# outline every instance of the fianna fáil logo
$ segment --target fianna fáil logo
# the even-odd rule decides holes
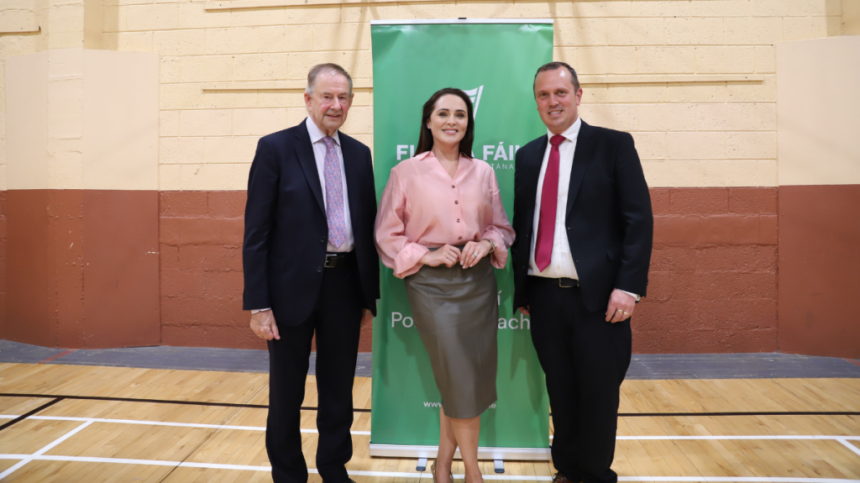
[[[463,91],[470,99],[473,105],[473,117],[475,118],[477,117],[478,109],[484,85],[469,90],[463,89]]]

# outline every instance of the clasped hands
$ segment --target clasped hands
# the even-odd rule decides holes
[[[488,240],[482,240],[477,242],[471,241],[467,242],[462,250],[447,244],[434,251],[430,251],[423,255],[419,262],[425,265],[433,267],[444,265],[448,267],[452,267],[459,262],[463,268],[470,268],[478,264],[479,261],[490,253],[492,246]]]

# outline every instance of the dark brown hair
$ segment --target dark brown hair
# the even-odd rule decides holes
[[[537,76],[542,72],[560,69],[561,68],[566,68],[571,75],[571,80],[574,87],[577,92],[580,88],[580,85],[577,74],[573,67],[568,64],[560,61],[556,61],[545,64],[538,68],[534,78],[533,85],[533,91],[534,91]]]
[[[431,151],[433,147],[434,141],[431,130],[427,127],[427,123],[433,112],[436,102],[442,97],[446,95],[454,95],[463,99],[467,107],[468,123],[465,134],[459,145],[459,152],[468,158],[472,158],[472,149],[474,138],[474,119],[472,102],[466,93],[459,89],[455,88],[443,88],[434,93],[424,105],[422,114],[421,127],[418,145],[416,151],[416,155],[427,151]]]

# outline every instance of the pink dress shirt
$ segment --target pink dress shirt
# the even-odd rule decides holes
[[[377,215],[375,232],[378,251],[384,265],[394,269],[395,276],[403,278],[417,272],[421,267],[420,259],[432,248],[446,245],[462,245],[469,241],[478,241],[485,238],[493,241],[496,250],[490,255],[492,266],[504,269],[508,256],[508,248],[513,242],[515,236],[502,205],[499,189],[493,168],[486,162],[461,155],[456,173],[453,180],[431,152],[425,152],[400,163],[392,169]]]

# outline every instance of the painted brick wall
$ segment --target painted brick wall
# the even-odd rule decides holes
[[[666,352],[673,353],[698,352],[754,352],[777,351],[777,188],[730,188],[674,189],[651,189],[655,218],[655,236],[648,297],[640,306],[634,319],[634,351],[642,353]]]
[[[78,47],[157,52],[160,57],[159,133],[160,245],[162,343],[170,345],[244,347],[262,347],[247,328],[248,313],[241,311],[241,235],[245,185],[257,138],[295,124],[305,116],[301,90],[204,90],[212,84],[303,80],[312,65],[333,60],[348,68],[359,85],[372,83],[371,19],[456,18],[550,18],[555,19],[554,58],[571,62],[584,77],[600,76],[604,83],[586,84],[581,115],[592,124],[633,132],[650,187],[657,217],[654,260],[648,299],[639,307],[635,323],[637,352],[776,351],[777,192],[776,79],[775,42],[841,35],[845,21],[842,0],[724,0],[462,1],[302,7],[205,11],[206,1],[105,0],[94,8],[79,0],[24,0],[0,3],[0,17],[33,16],[43,30],[35,34],[0,34],[0,87],[4,86],[7,57],[51,49]],[[360,88],[343,131],[373,146],[372,89]],[[646,84],[612,83],[619,76],[688,76],[743,74],[762,76],[762,82],[681,82],[667,78]],[[60,169],[75,158],[74,146],[53,144],[51,155]],[[5,88],[0,88],[0,148],[5,147]],[[7,189],[5,149],[0,149],[0,192]],[[52,99],[51,114],[61,120],[60,99]],[[86,18],[102,18],[100,31],[86,26]],[[370,350],[369,333],[363,334],[361,350]],[[62,132],[50,132],[51,138],[62,139]]]
[[[6,248],[7,234],[6,211],[6,192],[0,192],[0,339],[6,338],[6,279],[5,275],[6,271]]]
[[[243,281],[241,255],[245,191],[198,192],[160,192],[160,256],[162,343],[166,345],[259,348],[265,345],[248,330],[248,314],[241,310]]]
[[[651,192],[655,215],[655,243],[648,296],[638,308],[634,323],[634,350],[639,353],[757,352],[777,350],[777,188],[654,188]],[[241,243],[245,193],[232,191],[188,192],[161,192],[161,271],[162,343],[166,345],[261,348],[265,345],[248,330],[248,314],[240,310],[242,290]],[[365,327],[359,350],[371,351],[372,329]]]

